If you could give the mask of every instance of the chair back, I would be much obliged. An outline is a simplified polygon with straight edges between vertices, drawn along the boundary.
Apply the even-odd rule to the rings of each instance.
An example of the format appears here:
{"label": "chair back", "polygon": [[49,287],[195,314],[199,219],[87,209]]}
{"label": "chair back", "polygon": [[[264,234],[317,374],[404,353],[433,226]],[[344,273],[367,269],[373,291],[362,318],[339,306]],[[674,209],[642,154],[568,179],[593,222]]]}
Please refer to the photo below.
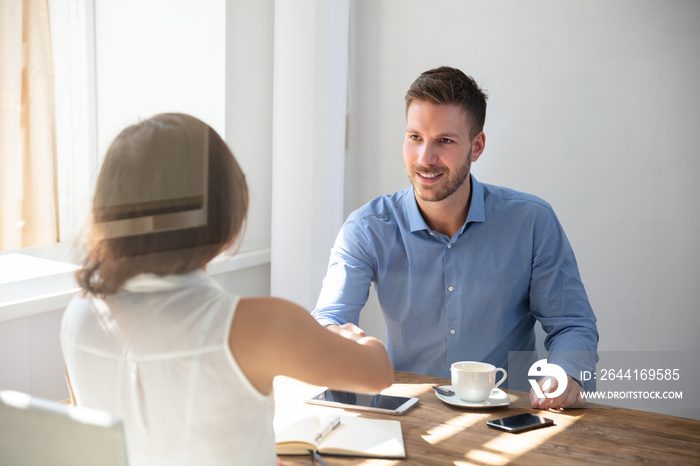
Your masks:
{"label": "chair back", "polygon": [[128,466],[125,442],[122,423],[119,419],[108,413],[91,409],[64,405],[18,392],[5,390],[0,392],[0,464],[18,466]]}

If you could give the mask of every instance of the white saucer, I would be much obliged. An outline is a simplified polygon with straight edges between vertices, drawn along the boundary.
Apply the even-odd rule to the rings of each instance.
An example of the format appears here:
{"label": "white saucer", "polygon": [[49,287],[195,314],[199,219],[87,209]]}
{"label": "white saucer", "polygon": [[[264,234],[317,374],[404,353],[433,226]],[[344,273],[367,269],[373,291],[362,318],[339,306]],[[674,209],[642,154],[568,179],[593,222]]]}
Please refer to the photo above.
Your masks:
{"label": "white saucer", "polygon": [[[510,404],[510,398],[502,389],[495,388],[486,400],[478,402],[470,402],[461,400],[455,393],[455,395],[447,396],[435,391],[436,396],[442,401],[453,406],[473,408],[485,408],[502,406],[506,406]],[[452,389],[452,385],[449,385],[440,387],[446,389]]]}

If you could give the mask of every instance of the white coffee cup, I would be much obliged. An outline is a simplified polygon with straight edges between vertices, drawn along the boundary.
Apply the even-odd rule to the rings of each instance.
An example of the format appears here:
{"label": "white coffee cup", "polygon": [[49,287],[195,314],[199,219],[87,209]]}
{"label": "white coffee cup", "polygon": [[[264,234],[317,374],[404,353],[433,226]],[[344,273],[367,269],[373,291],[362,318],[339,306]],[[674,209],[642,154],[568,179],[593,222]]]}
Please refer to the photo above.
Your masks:
{"label": "white coffee cup", "polygon": [[[507,372],[502,368],[498,368],[491,364],[481,362],[469,361],[454,362],[451,366],[451,371],[452,387],[456,394],[461,400],[469,402],[480,402],[486,400],[490,395],[493,389],[501,385],[507,379]],[[496,383],[496,375],[499,371],[503,373],[503,377]]]}

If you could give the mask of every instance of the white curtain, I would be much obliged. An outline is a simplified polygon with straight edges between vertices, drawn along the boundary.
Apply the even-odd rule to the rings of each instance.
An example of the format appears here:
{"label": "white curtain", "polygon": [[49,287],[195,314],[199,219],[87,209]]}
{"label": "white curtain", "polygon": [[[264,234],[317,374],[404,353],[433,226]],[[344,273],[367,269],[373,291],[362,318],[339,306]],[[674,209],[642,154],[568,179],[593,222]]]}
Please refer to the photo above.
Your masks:
{"label": "white curtain", "polygon": [[0,250],[4,250],[46,244],[57,241],[57,209],[56,204],[53,78],[48,6],[46,0],[0,0]]}
{"label": "white curtain", "polygon": [[275,0],[273,110],[273,143],[271,269],[271,294],[289,299],[309,309],[315,305],[327,265],[330,249],[343,221],[345,134],[349,32],[349,0]]}

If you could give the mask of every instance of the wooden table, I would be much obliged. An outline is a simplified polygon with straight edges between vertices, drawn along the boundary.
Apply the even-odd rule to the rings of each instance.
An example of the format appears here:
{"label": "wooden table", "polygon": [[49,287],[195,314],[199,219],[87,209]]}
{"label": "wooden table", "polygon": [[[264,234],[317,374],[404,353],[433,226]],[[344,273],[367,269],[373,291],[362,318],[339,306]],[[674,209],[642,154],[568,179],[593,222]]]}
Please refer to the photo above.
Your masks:
{"label": "wooden table", "polygon": [[[396,372],[394,385],[382,393],[418,397],[420,401],[417,407],[400,417],[373,413],[361,413],[363,417],[383,419],[397,419],[401,421],[407,457],[403,460],[385,460],[323,456],[331,466],[352,464],[373,465],[479,465],[530,464],[542,466],[589,464],[593,463],[621,465],[635,463],[659,464],[700,465],[700,421],[628,409],[594,405],[588,408],[545,412],[531,409],[527,392],[507,391],[513,401],[510,407],[471,409],[455,407],[442,402],[434,394],[431,385],[450,385],[450,380],[402,372]],[[318,392],[319,388],[290,379],[280,377],[275,380],[275,396],[278,415],[316,408],[303,403],[304,399]],[[485,421],[527,412],[537,412],[555,420],[555,426],[514,434],[506,433],[487,427]],[[286,465],[311,465],[309,456],[283,456]]]}

